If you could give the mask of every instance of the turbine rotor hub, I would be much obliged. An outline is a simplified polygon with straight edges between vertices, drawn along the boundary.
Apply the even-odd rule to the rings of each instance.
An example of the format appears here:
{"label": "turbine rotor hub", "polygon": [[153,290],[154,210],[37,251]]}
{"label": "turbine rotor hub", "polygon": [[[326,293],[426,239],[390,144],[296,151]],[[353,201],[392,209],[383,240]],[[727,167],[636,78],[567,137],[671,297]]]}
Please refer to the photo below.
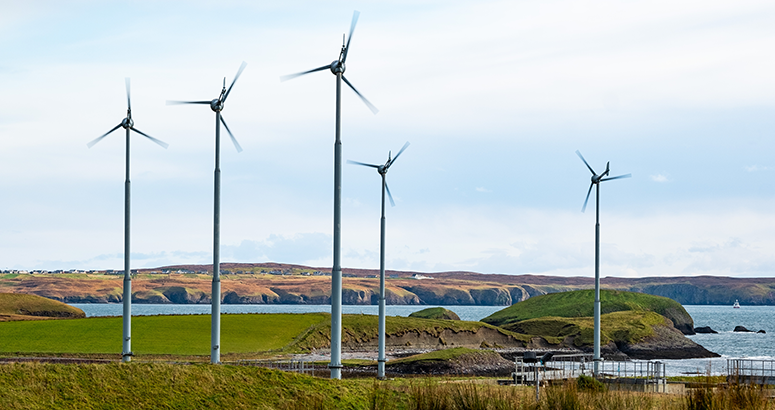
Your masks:
{"label": "turbine rotor hub", "polygon": [[333,74],[343,74],[345,71],[345,64],[338,60],[336,60],[331,63],[330,69]]}
{"label": "turbine rotor hub", "polygon": [[213,111],[216,112],[222,111],[224,107],[223,102],[219,99],[215,99],[210,102],[210,106]]}
{"label": "turbine rotor hub", "polygon": [[121,123],[121,126],[126,129],[127,129],[131,128],[134,124],[133,119],[132,121],[131,117],[126,117],[128,118],[123,119]]}

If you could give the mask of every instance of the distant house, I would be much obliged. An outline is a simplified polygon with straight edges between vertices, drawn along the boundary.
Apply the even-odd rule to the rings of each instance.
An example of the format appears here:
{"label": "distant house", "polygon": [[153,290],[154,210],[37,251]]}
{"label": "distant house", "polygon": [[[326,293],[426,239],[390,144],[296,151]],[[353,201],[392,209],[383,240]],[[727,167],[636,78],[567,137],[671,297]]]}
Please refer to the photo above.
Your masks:
{"label": "distant house", "polygon": [[427,276],[420,274],[415,274],[411,276],[413,277],[411,278],[419,280],[428,279],[433,279],[433,277]]}

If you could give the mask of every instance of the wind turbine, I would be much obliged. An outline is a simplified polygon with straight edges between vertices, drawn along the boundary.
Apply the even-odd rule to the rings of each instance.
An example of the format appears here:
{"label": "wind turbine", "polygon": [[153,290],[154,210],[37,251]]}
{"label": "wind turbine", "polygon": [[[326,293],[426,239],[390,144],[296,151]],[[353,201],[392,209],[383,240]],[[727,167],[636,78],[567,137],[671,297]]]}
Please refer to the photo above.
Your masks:
{"label": "wind turbine", "polygon": [[606,181],[631,177],[631,174],[627,174],[613,177],[606,177],[610,171],[609,167],[610,161],[606,165],[606,169],[603,173],[598,175],[587,162],[577,149],[576,153],[592,173],[591,182],[582,210],[583,213],[586,208],[593,186],[596,186],[596,214],[595,237],[595,293],[594,316],[594,374],[596,378],[599,373],[599,364],[601,360],[600,353],[600,316],[601,312],[600,295],[599,256],[599,239],[600,235],[599,213],[600,183]]}
{"label": "wind turbine", "polygon": [[378,112],[377,108],[366,99],[344,76],[346,59],[348,54],[351,39],[360,13],[354,10],[349,36],[343,45],[338,59],[329,64],[310,70],[280,77],[283,82],[307,74],[328,69],[336,76],[336,113],[334,185],[334,238],[331,303],[331,361],[329,365],[332,379],[341,379],[341,317],[342,277],[340,257],[341,253],[341,168],[342,170],[340,128],[341,122],[341,81],[343,80],[361,99],[374,114]]}
{"label": "wind turbine", "polygon": [[168,144],[150,136],[135,128],[131,113],[130,80],[127,76],[125,82],[127,97],[127,115],[118,125],[99,137],[87,143],[87,147],[90,148],[114,131],[121,127],[125,128],[126,144],[125,153],[126,157],[125,164],[126,169],[125,186],[124,238],[124,267],[123,298],[123,345],[122,358],[123,362],[130,362],[133,355],[131,348],[131,298],[132,294],[131,287],[130,253],[130,206],[131,198],[130,175],[130,130],[135,132],[147,138],[166,149]]}
{"label": "wind turbine", "polygon": [[228,90],[225,86],[226,79],[224,78],[223,87],[218,98],[210,101],[167,101],[167,105],[188,104],[207,104],[216,113],[215,136],[215,160],[214,183],[214,212],[213,269],[211,308],[211,363],[215,364],[220,363],[220,307],[221,301],[220,266],[220,149],[220,124],[225,127],[237,151],[242,152],[241,147],[227,125],[221,114],[226,100],[235,83],[247,64],[243,61]]}
{"label": "wind turbine", "polygon": [[385,273],[385,194],[386,192],[392,206],[396,206],[386,182],[386,175],[390,167],[401,154],[409,145],[407,141],[394,158],[391,159],[391,155],[390,151],[387,161],[382,165],[369,164],[348,160],[348,163],[375,168],[381,176],[382,180],[381,215],[380,270],[379,316],[378,327],[379,336],[378,337],[378,378],[385,379]]}

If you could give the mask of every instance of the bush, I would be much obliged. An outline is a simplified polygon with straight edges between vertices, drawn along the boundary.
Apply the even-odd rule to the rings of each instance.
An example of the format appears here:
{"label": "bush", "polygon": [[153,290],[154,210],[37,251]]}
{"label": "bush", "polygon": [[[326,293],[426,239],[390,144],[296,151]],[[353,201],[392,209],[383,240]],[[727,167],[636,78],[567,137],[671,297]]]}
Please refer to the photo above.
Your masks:
{"label": "bush", "polygon": [[601,382],[593,377],[581,374],[577,380],[577,386],[578,390],[582,391],[586,391],[599,392],[605,391],[605,385]]}

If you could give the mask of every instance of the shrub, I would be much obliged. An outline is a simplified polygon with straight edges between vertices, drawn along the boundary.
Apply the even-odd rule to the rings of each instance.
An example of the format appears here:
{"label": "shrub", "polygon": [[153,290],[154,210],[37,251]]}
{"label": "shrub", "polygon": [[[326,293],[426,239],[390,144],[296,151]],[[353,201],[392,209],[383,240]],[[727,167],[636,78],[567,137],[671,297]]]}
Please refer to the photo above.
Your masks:
{"label": "shrub", "polygon": [[578,378],[576,382],[578,390],[582,391],[586,391],[599,392],[605,391],[605,385],[601,382],[593,377],[581,374]]}

